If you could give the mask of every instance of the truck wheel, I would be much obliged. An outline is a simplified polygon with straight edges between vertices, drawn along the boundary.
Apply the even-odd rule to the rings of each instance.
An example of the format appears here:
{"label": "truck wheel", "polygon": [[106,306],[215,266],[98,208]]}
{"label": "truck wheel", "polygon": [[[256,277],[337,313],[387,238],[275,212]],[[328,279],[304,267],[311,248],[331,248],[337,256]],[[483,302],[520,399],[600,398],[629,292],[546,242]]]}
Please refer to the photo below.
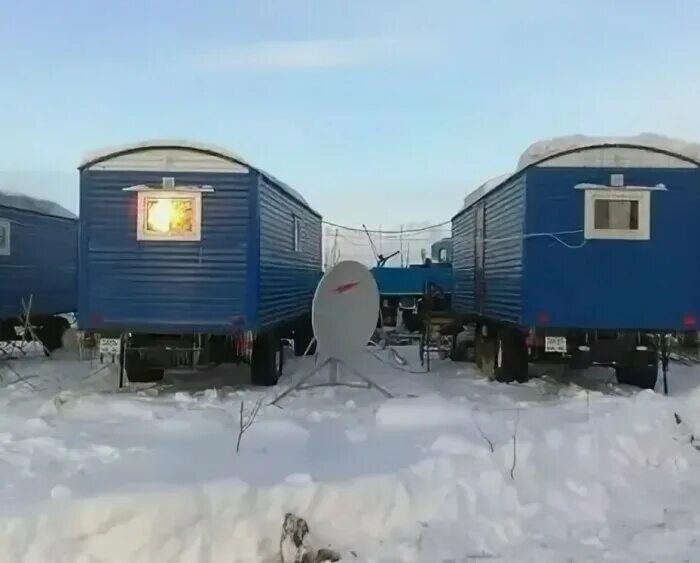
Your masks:
{"label": "truck wheel", "polygon": [[281,341],[279,341],[270,333],[260,333],[254,339],[251,357],[251,380],[253,385],[262,386],[272,386],[277,384],[280,375],[283,367],[283,362]]}
{"label": "truck wheel", "polygon": [[422,330],[423,324],[421,318],[417,315],[411,311],[403,311],[403,322],[404,326],[409,333],[413,333]]}
{"label": "truck wheel", "polygon": [[460,339],[460,335],[465,335],[466,331],[457,331],[452,334],[452,345],[450,355],[450,359],[455,362],[465,362],[468,358],[468,344],[466,336],[464,336]]}
{"label": "truck wheel", "polygon": [[124,354],[125,369],[128,380],[133,383],[156,383],[161,381],[164,377],[164,369],[151,366],[147,361],[142,358],[137,350],[129,350],[128,348]]}
{"label": "truck wheel", "polygon": [[616,375],[618,383],[630,385],[638,387],[642,389],[655,389],[658,376],[658,367],[656,364],[643,367],[634,368],[627,366],[620,366],[616,368]]}
{"label": "truck wheel", "polygon": [[[310,343],[314,337],[312,324],[310,318],[299,322],[294,330],[294,350],[295,356],[300,357],[305,353]],[[308,355],[314,355],[316,344],[314,343],[309,350]]]}
{"label": "truck wheel", "polygon": [[58,316],[42,318],[41,327],[37,329],[37,336],[48,352],[52,352],[62,347],[63,336],[70,326],[69,322],[65,318]]}
{"label": "truck wheel", "polygon": [[497,381],[507,383],[513,382],[515,380],[519,382],[527,381],[528,377],[528,358],[525,337],[521,332],[516,329],[505,328],[501,330],[498,335],[496,345],[495,370],[495,377]]}

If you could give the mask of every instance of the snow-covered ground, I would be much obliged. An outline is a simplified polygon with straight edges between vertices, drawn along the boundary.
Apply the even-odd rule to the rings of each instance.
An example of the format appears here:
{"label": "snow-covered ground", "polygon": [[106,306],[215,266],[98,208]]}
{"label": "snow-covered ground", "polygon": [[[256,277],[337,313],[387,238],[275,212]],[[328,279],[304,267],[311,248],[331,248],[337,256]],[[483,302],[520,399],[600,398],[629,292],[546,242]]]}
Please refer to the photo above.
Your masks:
{"label": "snow-covered ground", "polygon": [[[673,365],[670,397],[619,386],[604,372],[574,382],[550,375],[523,385],[504,385],[481,379],[469,364],[436,363],[433,373],[419,374],[393,369],[369,356],[362,360],[362,370],[396,395],[388,400],[375,391],[344,388],[321,388],[295,393],[274,407],[266,404],[290,382],[268,391],[239,385],[242,375],[226,368],[197,375],[173,373],[161,386],[118,391],[116,370],[60,357],[54,359],[32,358],[0,363],[0,561],[29,563],[156,562],[275,562],[283,516],[289,510],[307,519],[316,544],[339,548],[345,561],[380,562],[552,561],[700,561],[700,456],[691,434],[700,427],[700,369]],[[241,401],[247,414],[264,392],[266,403],[236,451]],[[291,371],[308,369],[311,359],[291,361]],[[416,352],[408,348],[401,353],[415,365]]]}

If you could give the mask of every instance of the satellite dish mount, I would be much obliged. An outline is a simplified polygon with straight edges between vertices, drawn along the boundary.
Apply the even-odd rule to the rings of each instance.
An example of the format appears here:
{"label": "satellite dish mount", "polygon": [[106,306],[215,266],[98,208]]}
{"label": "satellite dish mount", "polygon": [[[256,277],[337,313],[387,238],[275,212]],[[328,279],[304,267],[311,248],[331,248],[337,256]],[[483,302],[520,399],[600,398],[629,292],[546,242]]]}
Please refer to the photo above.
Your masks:
{"label": "satellite dish mount", "polygon": [[[374,388],[387,397],[392,398],[392,394],[363,374],[354,365],[358,358],[367,353],[367,345],[376,328],[379,311],[379,294],[375,279],[365,266],[356,261],[341,261],[324,275],[315,292],[312,308],[312,323],[317,347],[318,361],[316,367],[271,402],[275,404],[293,391],[326,386],[342,386],[367,389]],[[326,368],[329,372],[329,380],[323,383],[307,384],[309,380]],[[361,382],[340,382],[341,368],[355,375]]]}

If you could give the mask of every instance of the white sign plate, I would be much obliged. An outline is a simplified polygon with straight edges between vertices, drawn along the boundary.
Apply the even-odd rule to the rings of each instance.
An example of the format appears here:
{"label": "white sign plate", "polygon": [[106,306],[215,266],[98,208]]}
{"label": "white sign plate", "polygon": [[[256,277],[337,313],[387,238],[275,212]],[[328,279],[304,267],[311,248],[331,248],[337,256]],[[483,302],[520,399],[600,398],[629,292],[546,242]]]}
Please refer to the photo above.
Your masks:
{"label": "white sign plate", "polygon": [[118,338],[101,338],[99,342],[99,351],[101,355],[110,356],[118,356],[120,352],[120,344],[121,340]]}
{"label": "white sign plate", "polygon": [[560,353],[565,354],[567,351],[567,342],[566,337],[551,336],[547,336],[545,339],[545,353]]}

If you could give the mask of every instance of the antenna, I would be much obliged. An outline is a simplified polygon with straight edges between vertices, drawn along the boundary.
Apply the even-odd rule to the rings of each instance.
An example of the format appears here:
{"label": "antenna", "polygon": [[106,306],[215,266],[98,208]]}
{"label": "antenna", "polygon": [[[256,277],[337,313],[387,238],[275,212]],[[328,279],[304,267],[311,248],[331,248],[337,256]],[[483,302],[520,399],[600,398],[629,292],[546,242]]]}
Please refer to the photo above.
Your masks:
{"label": "antenna", "polygon": [[[357,261],[345,260],[338,263],[323,276],[315,292],[312,308],[312,323],[315,339],[317,343],[318,366],[273,401],[275,403],[293,391],[314,387],[343,385],[348,387],[375,388],[388,397],[393,396],[352,366],[367,350],[368,343],[376,329],[379,312],[380,299],[376,281],[368,269]],[[329,383],[304,386],[309,379],[328,366],[331,372]],[[365,383],[339,383],[338,378],[341,365]]]}
{"label": "antenna", "polygon": [[378,265],[380,258],[380,254],[379,254],[372,238],[365,224],[362,224],[363,228],[368,238],[375,260]]}
{"label": "antenna", "polygon": [[[376,263],[376,267],[383,267],[387,261],[400,253],[400,251],[396,251],[386,257],[380,252],[378,254],[376,247],[370,234],[366,226],[363,223],[363,227],[368,238],[375,258]],[[382,241],[381,236],[381,229],[380,232],[380,251],[381,251],[381,245]]]}

